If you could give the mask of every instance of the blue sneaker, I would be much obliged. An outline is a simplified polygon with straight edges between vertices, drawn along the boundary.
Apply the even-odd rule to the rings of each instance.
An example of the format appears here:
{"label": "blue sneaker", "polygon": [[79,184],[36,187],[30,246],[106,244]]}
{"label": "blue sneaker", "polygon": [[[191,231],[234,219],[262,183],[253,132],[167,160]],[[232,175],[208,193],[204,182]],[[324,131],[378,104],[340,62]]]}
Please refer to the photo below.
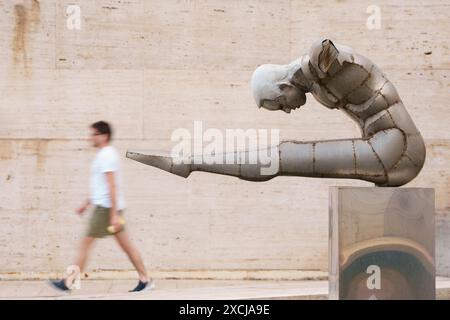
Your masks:
{"label": "blue sneaker", "polygon": [[49,284],[51,288],[55,289],[61,292],[70,292],[70,290],[66,285],[64,280],[49,280],[48,283]]}
{"label": "blue sneaker", "polygon": [[155,284],[154,284],[153,280],[147,281],[148,282],[143,282],[140,280],[139,279],[138,285],[133,289],[128,292],[137,292],[151,290],[155,288]]}

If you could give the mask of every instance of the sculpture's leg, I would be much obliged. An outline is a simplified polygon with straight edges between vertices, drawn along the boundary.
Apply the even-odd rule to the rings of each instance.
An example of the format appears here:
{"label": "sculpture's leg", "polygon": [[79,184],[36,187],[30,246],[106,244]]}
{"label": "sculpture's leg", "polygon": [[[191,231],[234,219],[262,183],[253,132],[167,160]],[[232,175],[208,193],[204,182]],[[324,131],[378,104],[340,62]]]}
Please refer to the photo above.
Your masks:
{"label": "sculpture's leg", "polygon": [[[286,175],[312,177],[357,179],[369,181],[381,186],[396,186],[404,184],[411,180],[420,170],[412,162],[404,161],[407,144],[405,135],[399,129],[393,128],[377,132],[368,139],[361,138],[306,142],[283,142],[277,147],[271,149],[271,165],[264,164],[259,161],[251,165],[247,162],[242,164],[225,162],[209,164],[192,159],[187,163],[177,164],[169,154],[162,154],[150,151],[127,151],[127,157],[135,160],[161,169],[186,178],[193,171],[201,171],[238,177],[245,180],[258,181],[268,180],[279,175]],[[224,157],[236,157],[237,153],[227,153]],[[388,181],[390,176],[395,177],[392,182]],[[247,155],[252,153],[247,151]],[[270,165],[271,170],[267,170]]]}
{"label": "sculpture's leg", "polygon": [[170,153],[153,150],[127,150],[126,157],[142,163],[148,165],[167,171],[185,178],[188,177],[192,170],[191,165],[189,164],[176,164],[175,166],[174,160]]}
{"label": "sculpture's leg", "polygon": [[[172,173],[187,178],[192,171],[201,171],[225,175],[235,176],[245,180],[256,181],[261,181],[268,180],[279,174],[278,167],[279,156],[277,147],[271,149],[261,150],[266,154],[272,150],[275,162],[273,172],[266,173],[267,167],[271,164],[263,164],[258,156],[260,151],[249,151],[225,153],[214,158],[221,161],[214,163],[209,157],[210,163],[207,162],[208,158],[201,155],[196,156],[183,163],[180,163],[168,153],[149,150],[128,150],[126,156],[129,158],[145,164],[153,166]],[[257,159],[250,164],[249,161],[244,161],[244,159]],[[239,156],[242,160],[239,164]]]}
{"label": "sculpture's leg", "polygon": [[[418,140],[412,139],[397,128],[390,128],[376,133],[369,138],[362,138],[322,141],[302,143],[294,142],[284,142],[280,147],[281,163],[281,170],[284,175],[294,175],[329,178],[345,178],[366,180],[374,183],[379,186],[400,186],[410,181],[419,173],[421,166],[411,161],[408,152],[417,148],[424,144],[420,136]],[[298,162],[299,157],[310,159],[308,161]]]}
{"label": "sculpture's leg", "polygon": [[[285,142],[280,145],[281,164],[282,172],[286,175],[299,175],[312,177],[360,179],[369,181],[379,184],[384,184],[387,180],[383,161],[374,149],[374,145],[384,144],[385,145],[381,152],[388,153],[392,149],[402,149],[402,140],[395,141],[395,133],[391,132],[387,136],[379,133],[368,139],[359,138],[310,142]],[[393,156],[398,158],[397,151]],[[297,161],[300,157],[303,161]]]}

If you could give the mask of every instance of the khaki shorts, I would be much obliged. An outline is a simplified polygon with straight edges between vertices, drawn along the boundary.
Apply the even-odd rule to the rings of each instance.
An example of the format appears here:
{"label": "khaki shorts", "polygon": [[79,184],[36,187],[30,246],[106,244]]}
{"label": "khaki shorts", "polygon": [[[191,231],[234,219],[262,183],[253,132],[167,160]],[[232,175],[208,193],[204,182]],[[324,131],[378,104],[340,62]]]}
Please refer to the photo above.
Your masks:
{"label": "khaki shorts", "polygon": [[[96,206],[91,214],[88,229],[86,233],[87,236],[97,238],[102,238],[106,236],[117,234],[125,229],[125,225],[122,225],[121,229],[120,229],[114,233],[110,233],[107,229],[109,225],[110,217],[109,212],[110,214],[110,208],[100,207],[102,206]],[[121,216],[123,216],[123,210],[119,210],[118,213]]]}

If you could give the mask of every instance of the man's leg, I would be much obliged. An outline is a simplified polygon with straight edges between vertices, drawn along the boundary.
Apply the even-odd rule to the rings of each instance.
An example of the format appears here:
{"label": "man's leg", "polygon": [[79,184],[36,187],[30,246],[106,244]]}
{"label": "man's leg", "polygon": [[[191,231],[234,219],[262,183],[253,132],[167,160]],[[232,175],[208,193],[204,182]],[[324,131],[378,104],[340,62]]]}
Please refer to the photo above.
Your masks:
{"label": "man's leg", "polygon": [[[78,254],[75,265],[79,267],[81,273],[83,272],[85,267],[88,255],[93,244],[95,239],[94,237],[86,236],[85,235],[81,241]],[[71,274],[65,279],[65,283],[68,288],[72,283],[77,275],[75,274]]]}
{"label": "man's leg", "polygon": [[146,270],[141,257],[139,253],[130,240],[125,230],[115,234],[115,237],[120,246],[128,256],[139,275],[139,279],[143,282],[147,282],[148,278]]}

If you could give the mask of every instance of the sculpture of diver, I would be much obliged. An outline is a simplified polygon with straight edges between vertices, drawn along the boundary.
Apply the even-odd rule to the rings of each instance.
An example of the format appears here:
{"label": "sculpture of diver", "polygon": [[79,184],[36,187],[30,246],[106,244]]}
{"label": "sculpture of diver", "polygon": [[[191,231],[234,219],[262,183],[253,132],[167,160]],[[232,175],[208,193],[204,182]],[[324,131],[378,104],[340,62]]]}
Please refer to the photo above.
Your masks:
{"label": "sculpture of diver", "polygon": [[280,175],[293,176],[358,179],[372,182],[379,186],[402,186],[417,176],[424,164],[426,152],[424,141],[402,102],[395,88],[376,65],[368,59],[346,46],[335,44],[328,38],[317,42],[311,47],[309,53],[286,65],[265,64],[260,66],[254,71],[251,82],[253,94],[258,106],[270,110],[281,110],[288,113],[306,103],[306,93],[311,93],[314,98],[327,108],[341,110],[354,120],[361,129],[361,138],[314,141],[283,141],[277,146],[279,165],[276,172],[269,175],[261,174],[261,164],[212,164],[188,162],[179,163],[169,156],[162,156],[151,152],[127,151],[127,157],[187,178],[191,171],[201,171],[236,176],[242,179],[254,181],[264,181]]}

